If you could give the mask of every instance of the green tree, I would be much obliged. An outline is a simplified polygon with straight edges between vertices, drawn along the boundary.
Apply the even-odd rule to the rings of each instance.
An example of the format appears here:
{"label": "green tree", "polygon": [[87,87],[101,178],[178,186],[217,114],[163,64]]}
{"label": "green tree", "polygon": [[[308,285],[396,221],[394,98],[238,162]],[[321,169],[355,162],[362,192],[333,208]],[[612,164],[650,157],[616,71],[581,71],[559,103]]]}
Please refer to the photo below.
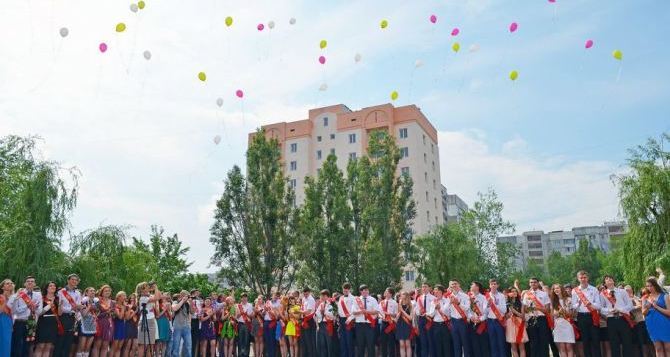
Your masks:
{"label": "green tree", "polygon": [[651,138],[645,144],[629,150],[628,165],[630,169],[627,173],[613,176],[613,180],[618,186],[621,209],[627,219],[629,231],[624,240],[623,269],[625,280],[638,288],[647,276],[655,273],[655,268],[660,266],[666,271],[670,271],[670,152],[666,149],[670,140],[670,134],[664,133],[659,140]]}
{"label": "green tree", "polygon": [[573,256],[562,256],[560,252],[554,251],[549,256],[547,260],[548,281],[545,283],[556,283],[563,284],[575,281],[575,275],[572,274],[572,267],[573,265],[572,260]]}
{"label": "green tree", "polygon": [[577,271],[583,270],[589,273],[590,280],[595,283],[599,280],[601,272],[601,262],[598,257],[598,249],[593,248],[588,239],[583,239],[579,241],[578,247],[572,257],[572,276],[576,276]]}
{"label": "green tree", "polygon": [[353,231],[351,223],[351,209],[348,202],[346,184],[342,172],[338,169],[336,156],[332,154],[327,157],[316,180],[311,177],[305,178],[305,201],[300,211],[299,231],[301,244],[297,245],[298,257],[301,263],[298,272],[299,282],[319,288],[326,288],[333,291],[339,288],[340,284],[353,278],[353,273],[356,268],[354,255],[350,254],[353,238]]}
{"label": "green tree", "polygon": [[296,237],[297,210],[294,206],[294,195],[283,172],[279,145],[276,139],[267,139],[263,130],[259,130],[253,138],[247,152],[247,178],[236,165],[228,174],[222,196],[217,202],[215,213],[215,222],[212,227],[210,241],[216,247],[211,263],[221,268],[220,275],[236,287],[256,289],[264,295],[269,295],[274,287],[282,291],[287,290],[293,282],[295,267],[290,263],[296,260],[293,256]]}
{"label": "green tree", "polygon": [[36,145],[36,137],[26,137],[9,136],[0,138],[0,250],[8,259],[0,259],[0,274],[20,282],[29,274],[35,275],[38,281],[51,280],[62,281],[67,262],[65,254],[60,250],[61,236],[69,226],[68,218],[77,201],[78,174],[75,169],[62,167],[58,162],[41,160],[41,154]]}

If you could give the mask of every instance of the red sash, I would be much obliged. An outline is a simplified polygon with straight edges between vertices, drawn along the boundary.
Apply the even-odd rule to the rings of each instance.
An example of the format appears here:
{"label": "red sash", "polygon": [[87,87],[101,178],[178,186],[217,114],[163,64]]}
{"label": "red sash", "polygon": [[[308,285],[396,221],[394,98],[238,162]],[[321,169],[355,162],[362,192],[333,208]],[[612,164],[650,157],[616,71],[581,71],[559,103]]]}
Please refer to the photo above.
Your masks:
{"label": "red sash", "polygon": [[[54,315],[56,319],[57,327],[57,334],[58,336],[62,336],[65,334],[64,327],[60,319],[58,312],[58,307],[57,307],[54,305],[52,308]],[[55,299],[54,298],[54,302],[55,304]]]}
{"label": "red sash", "polygon": [[387,309],[388,301],[386,300],[382,300],[381,304],[385,317],[385,321],[387,322],[387,326],[384,330],[384,333],[389,334],[393,332],[396,328],[396,325],[392,318],[387,313]]}
{"label": "red sash", "polygon": [[[517,329],[515,339],[515,343],[517,344],[521,344],[523,340],[523,336],[525,331],[525,322],[523,319],[519,318],[517,319],[521,320],[521,321],[517,327]],[[517,317],[512,317],[512,318],[513,323],[516,318]]]}
{"label": "red sash", "polygon": [[[630,315],[626,313],[620,312],[624,319],[632,330],[633,329],[635,324]],[[611,304],[613,308],[615,307],[616,299],[615,297],[608,295],[610,294],[601,293],[604,297],[608,299]]]}
{"label": "red sash", "polygon": [[18,294],[18,295],[31,310],[34,309],[35,305],[34,304],[28,296],[22,289]]}
{"label": "red sash", "polygon": [[69,303],[71,306],[71,310],[75,310],[76,308],[76,303],[72,297],[69,294],[65,288],[64,287],[61,291],[63,295]]}
{"label": "red sash", "polygon": [[[315,311],[310,314],[305,316],[303,316],[302,324],[302,328],[305,329],[309,328],[309,321],[313,319],[315,314]],[[302,310],[304,313],[305,302],[303,302]]]}
{"label": "red sash", "polygon": [[276,326],[277,320],[275,315],[273,311],[272,310],[272,305],[270,301],[267,301],[266,304],[266,311],[270,317],[271,319],[269,324],[269,328],[273,330]]}
{"label": "red sash", "polygon": [[[470,292],[468,295],[471,301],[471,303],[474,307],[473,311],[480,319],[481,320],[482,315],[481,311],[478,306],[474,295]],[[484,332],[486,331],[486,329],[487,325],[485,320],[482,320],[478,325],[476,329],[476,333],[480,335]]]}
{"label": "red sash", "polygon": [[426,314],[426,307],[424,306],[423,305],[421,297],[422,297],[426,294],[419,296],[419,298],[417,300],[417,304],[419,307],[421,314],[423,314],[426,319],[427,321],[425,325],[425,330],[427,331],[431,329],[433,321],[427,316],[425,316]]}
{"label": "red sash", "polygon": [[504,327],[504,317],[500,312],[496,305],[494,300],[491,295],[488,291],[485,296],[491,309],[496,317],[496,318],[500,324]]}
{"label": "red sash", "polygon": [[243,308],[242,305],[243,304],[237,304],[238,308],[240,311],[240,315],[241,315],[243,319],[245,324],[249,330],[250,332],[252,328],[250,319],[246,312]]}
{"label": "red sash", "polygon": [[[376,324],[376,320],[369,314],[364,314],[364,315],[366,319],[370,324],[371,328],[375,328]],[[360,297],[356,297],[356,301],[358,305],[358,306],[361,311],[365,309],[363,302]]]}
{"label": "red sash", "polygon": [[[340,306],[345,316],[345,319],[348,319],[350,317],[350,313],[347,307],[343,295],[340,299]],[[345,326],[346,330],[350,330],[353,328],[354,324],[354,320],[350,320]]]}
{"label": "red sash", "polygon": [[[410,334],[409,338],[411,341],[414,337],[419,335],[418,330],[417,328],[413,326],[412,322],[409,317],[406,316],[402,313],[400,313],[401,318],[408,324],[411,330],[410,329]],[[399,307],[399,311],[401,308],[402,307]]]}
{"label": "red sash", "polygon": [[460,304],[460,300],[457,295],[453,294],[450,294],[450,296],[453,295],[455,302],[452,300],[452,304],[459,314],[464,321],[467,322],[467,316],[463,309],[461,308]]}
{"label": "red sash", "polygon": [[550,329],[553,330],[555,325],[554,322],[552,315],[545,310],[544,306],[541,302],[535,295],[535,294],[530,291],[526,292],[536,304],[536,309],[537,309],[543,313],[547,320],[547,324]]}
{"label": "red sash", "polygon": [[326,322],[326,329],[328,336],[333,336],[334,330],[334,321],[330,319],[327,318],[325,314],[325,302],[321,302],[318,308],[320,310],[322,310],[322,322]]}
{"label": "red sash", "polygon": [[588,304],[590,303],[579,286],[575,288],[574,289],[574,290],[582,303],[588,310],[592,317],[592,322],[594,326],[599,328],[600,326],[600,316],[597,310],[596,310],[590,305]]}

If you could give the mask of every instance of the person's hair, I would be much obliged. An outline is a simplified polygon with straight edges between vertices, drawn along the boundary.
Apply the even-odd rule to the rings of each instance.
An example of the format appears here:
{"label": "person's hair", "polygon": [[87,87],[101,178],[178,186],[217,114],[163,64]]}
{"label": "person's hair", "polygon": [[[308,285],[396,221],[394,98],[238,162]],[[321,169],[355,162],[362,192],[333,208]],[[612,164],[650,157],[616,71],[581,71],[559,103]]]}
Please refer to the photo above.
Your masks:
{"label": "person's hair", "polygon": [[428,282],[424,282],[423,281],[422,286],[425,285],[429,287],[431,287],[431,284]]}
{"label": "person's hair", "polygon": [[118,291],[115,296],[115,300],[118,301],[121,296],[127,297],[127,295],[125,291]]}
{"label": "person's hair", "polygon": [[409,305],[411,310],[412,305],[409,293],[406,291],[402,291],[400,294],[400,303],[403,304]]}
{"label": "person's hair", "polygon": [[138,283],[135,290],[135,294],[139,297],[142,293],[142,289],[143,291],[147,286],[148,288],[148,283],[146,282],[142,282]]}
{"label": "person's hair", "polygon": [[[549,295],[552,307],[554,310],[558,310],[561,307],[560,302],[561,298],[567,297],[563,287],[559,284],[556,283],[551,286],[549,293]],[[555,294],[555,288],[559,288],[560,294],[560,295]]]}
{"label": "person's hair", "polygon": [[[53,281],[48,281],[47,283],[43,285],[43,295],[46,296],[48,292],[48,289],[49,285],[54,284],[54,285],[56,288],[54,295],[57,294],[58,290],[58,288],[57,284]],[[0,287],[1,289],[1,285]]]}
{"label": "person's hair", "polygon": [[444,286],[440,284],[436,284],[434,288],[438,290],[443,293],[445,292],[445,288]]}
{"label": "person's hair", "polygon": [[34,279],[36,278],[32,275],[29,275],[25,277],[24,282],[30,279],[36,280]]}
{"label": "person's hair", "polygon": [[493,279],[489,279],[489,285],[492,283],[498,283],[498,281],[496,279],[492,278]]}
{"label": "person's hair", "polygon": [[308,287],[304,287],[302,290],[303,293],[310,292],[311,292],[311,289]]}
{"label": "person's hair", "polygon": [[320,291],[320,295],[325,295],[329,297],[331,296],[329,295],[331,295],[329,290],[328,289],[324,289]]}
{"label": "person's hair", "polygon": [[364,284],[363,284],[359,286],[359,292],[364,290],[368,290],[368,286]]}
{"label": "person's hair", "polygon": [[388,287],[384,290],[390,293],[392,297],[395,293],[395,292],[393,288],[389,287]]}
{"label": "person's hair", "polygon": [[508,289],[510,294],[512,291],[516,292],[516,297],[513,297],[509,295],[507,295],[507,301],[508,305],[512,307],[519,312],[520,312],[521,308],[521,296],[520,292],[517,288],[512,286]]}
{"label": "person's hair", "polygon": [[538,282],[539,284],[539,279],[536,277],[531,277],[530,276],[529,281],[533,281],[533,280]]}
{"label": "person's hair", "polygon": [[483,291],[483,286],[480,282],[476,281],[474,281],[470,284],[473,284],[477,286],[479,290],[480,293],[484,292]]}
{"label": "person's hair", "polygon": [[666,290],[662,287],[661,287],[656,278],[657,277],[650,277],[646,279],[646,283],[650,284],[658,294],[666,292],[664,291]]}
{"label": "person's hair", "polygon": [[579,277],[580,276],[584,276],[589,277],[589,275],[585,270],[581,270],[577,272],[577,276]]}
{"label": "person's hair", "polygon": [[[4,290],[4,286],[9,283],[9,284],[14,285],[13,281],[10,279],[4,279],[0,284],[0,290]],[[12,289],[12,293],[14,293],[14,289]]]}
{"label": "person's hair", "polygon": [[458,283],[460,286],[460,282],[459,280],[454,278],[455,279],[450,279],[449,284],[454,283]]}
{"label": "person's hair", "polygon": [[616,287],[616,279],[611,275],[604,275],[602,279],[602,282],[604,286],[606,282],[606,279],[610,278],[611,279],[612,279],[615,284]]}
{"label": "person's hair", "polygon": [[[110,286],[106,284],[104,285],[102,285],[98,291],[98,294],[96,294],[100,297],[104,296],[103,295],[104,290],[108,288],[110,289],[110,298],[112,291],[111,286]],[[91,289],[93,289],[92,287]]]}
{"label": "person's hair", "polygon": [[239,296],[242,298],[248,297],[248,294],[245,292],[244,292]]}
{"label": "person's hair", "polygon": [[68,281],[73,278],[75,278],[79,280],[80,280],[79,276],[78,275],[73,273],[73,274],[68,275],[67,278]]}
{"label": "person's hair", "polygon": [[345,284],[342,284],[342,289],[344,289],[342,290],[347,289],[351,290],[351,283],[347,282],[343,283]]}

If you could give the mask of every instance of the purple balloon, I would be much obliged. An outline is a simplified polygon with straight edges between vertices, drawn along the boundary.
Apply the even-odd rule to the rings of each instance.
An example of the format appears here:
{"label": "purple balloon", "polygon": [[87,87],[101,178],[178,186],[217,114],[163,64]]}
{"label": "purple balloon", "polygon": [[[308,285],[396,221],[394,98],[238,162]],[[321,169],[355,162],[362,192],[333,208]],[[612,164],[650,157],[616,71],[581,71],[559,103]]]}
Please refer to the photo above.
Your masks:
{"label": "purple balloon", "polygon": [[593,40],[590,39],[586,41],[585,46],[586,49],[590,49],[594,44]]}
{"label": "purple balloon", "polygon": [[243,98],[244,94],[242,90],[240,89],[239,88],[236,92],[236,96],[239,98]]}
{"label": "purple balloon", "polygon": [[514,33],[518,28],[518,24],[516,22],[512,22],[509,27],[509,29],[510,33]]}
{"label": "purple balloon", "polygon": [[457,28],[454,28],[451,33],[452,36],[457,36],[460,32],[461,31]]}
{"label": "purple balloon", "polygon": [[259,31],[263,31],[264,27],[265,27],[264,24],[261,23],[257,25],[257,30]]}
{"label": "purple balloon", "polygon": [[322,55],[323,56],[320,56],[318,60],[320,62],[318,63],[325,64],[326,60],[326,57]]}
{"label": "purple balloon", "polygon": [[437,22],[437,16],[433,14],[433,15],[430,16],[430,22],[434,24]]}

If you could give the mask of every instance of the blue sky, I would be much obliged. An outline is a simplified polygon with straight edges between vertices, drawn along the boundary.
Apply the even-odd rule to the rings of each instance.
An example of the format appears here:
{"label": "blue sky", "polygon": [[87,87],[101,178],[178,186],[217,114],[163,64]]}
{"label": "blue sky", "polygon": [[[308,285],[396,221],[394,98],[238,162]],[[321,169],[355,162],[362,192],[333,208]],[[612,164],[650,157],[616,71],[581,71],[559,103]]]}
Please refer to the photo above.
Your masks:
{"label": "blue sky", "polygon": [[[177,232],[192,249],[195,270],[208,270],[208,235],[215,200],[223,190],[221,180],[233,164],[243,165],[246,134],[262,123],[306,118],[308,108],[343,103],[354,109],[388,102],[392,90],[400,92],[396,105],[418,104],[439,131],[442,183],[471,203],[479,192],[492,185],[505,203],[505,214],[519,229],[563,229],[621,218],[610,174],[622,172],[627,148],[670,129],[670,64],[666,38],[670,31],[670,3],[659,1],[504,1],[500,0],[396,1],[204,1],[146,0],[147,7],[136,14],[120,1],[30,1],[4,3],[0,12],[0,54],[0,134],[40,135],[46,158],[77,166],[82,173],[80,202],[72,217],[74,233],[101,224],[131,224],[133,234],[146,235],[151,224],[163,225],[168,232]],[[623,62],[615,61],[610,53],[617,48],[624,52]],[[128,24],[123,34],[113,32],[118,21]],[[507,79],[511,69],[520,72],[516,83]],[[96,48],[104,40],[110,49],[103,55]],[[233,96],[237,88],[246,91],[243,101]],[[208,73],[205,84],[196,79],[199,71]],[[225,16],[234,16],[233,27],[224,26]],[[509,23],[518,22],[518,32],[509,34]],[[57,35],[61,26],[69,29],[68,38]],[[593,49],[583,49],[587,38],[595,42]],[[462,46],[457,54],[450,49],[455,40]],[[319,40],[328,39],[328,48],[319,50]],[[389,20],[388,29],[379,29],[381,19]],[[457,38],[449,35],[455,26],[461,30]],[[142,57],[144,50],[152,51],[151,61]],[[211,141],[217,134],[223,138],[218,146]],[[431,13],[439,17],[436,25],[429,22]],[[327,64],[318,64],[319,55],[326,55]],[[266,24],[263,33],[255,30],[258,23]],[[225,99],[221,109],[215,104],[218,97]],[[425,64],[415,69],[417,59]],[[325,82],[327,91],[317,90]],[[353,61],[358,52],[363,60]]]}

